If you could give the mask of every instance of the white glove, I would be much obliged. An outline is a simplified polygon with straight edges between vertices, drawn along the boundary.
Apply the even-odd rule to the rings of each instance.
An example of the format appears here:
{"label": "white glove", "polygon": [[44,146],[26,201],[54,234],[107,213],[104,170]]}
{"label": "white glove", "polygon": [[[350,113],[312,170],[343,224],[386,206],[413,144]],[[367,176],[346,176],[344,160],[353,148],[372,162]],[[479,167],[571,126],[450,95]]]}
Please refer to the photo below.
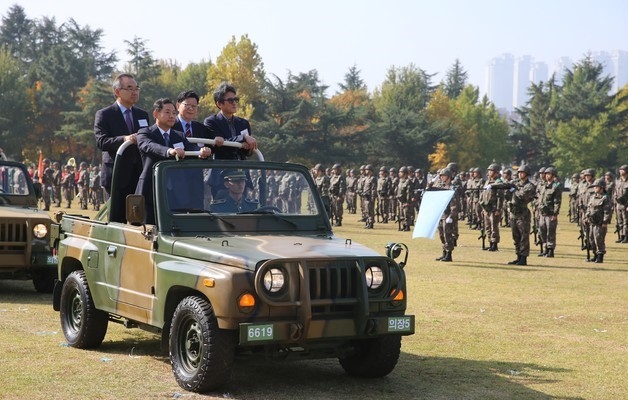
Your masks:
{"label": "white glove", "polygon": [[516,188],[514,187],[512,187],[508,190],[511,192],[517,191],[516,190]]}
{"label": "white glove", "polygon": [[483,189],[487,190],[491,190],[492,186],[493,185],[489,184]]}
{"label": "white glove", "polygon": [[449,217],[444,221],[448,224],[449,224],[453,223],[453,219],[450,217]]}

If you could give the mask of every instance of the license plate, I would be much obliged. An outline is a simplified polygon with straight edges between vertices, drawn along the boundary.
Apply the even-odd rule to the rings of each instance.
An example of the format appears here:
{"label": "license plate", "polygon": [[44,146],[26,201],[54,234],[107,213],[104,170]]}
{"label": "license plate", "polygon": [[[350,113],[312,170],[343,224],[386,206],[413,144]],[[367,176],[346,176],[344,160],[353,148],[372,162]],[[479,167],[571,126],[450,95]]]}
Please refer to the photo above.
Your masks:
{"label": "license plate", "polygon": [[274,332],[272,324],[267,324],[263,325],[255,325],[247,326],[247,339],[249,342],[256,341],[261,341],[272,340]]}
{"label": "license plate", "polygon": [[47,256],[47,264],[58,264],[58,257],[54,255],[50,256]]}
{"label": "license plate", "polygon": [[411,324],[412,318],[408,316],[402,317],[388,317],[388,332],[408,332],[412,330]]}

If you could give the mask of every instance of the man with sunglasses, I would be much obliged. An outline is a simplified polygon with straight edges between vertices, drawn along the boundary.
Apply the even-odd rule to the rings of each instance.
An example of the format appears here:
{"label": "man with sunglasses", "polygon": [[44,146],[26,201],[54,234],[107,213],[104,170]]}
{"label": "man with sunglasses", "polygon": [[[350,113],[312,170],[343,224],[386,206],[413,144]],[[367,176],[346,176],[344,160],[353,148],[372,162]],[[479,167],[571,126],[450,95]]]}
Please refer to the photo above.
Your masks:
{"label": "man with sunglasses", "polygon": [[[206,118],[203,124],[208,128],[210,137],[216,140],[216,144],[213,150],[215,159],[242,160],[252,153],[257,147],[256,139],[251,136],[251,127],[249,121],[235,115],[238,107],[239,99],[236,95],[236,88],[227,82],[222,82],[214,92],[213,97],[219,112]],[[210,180],[212,195],[215,197],[217,193],[225,187],[219,173],[212,173]],[[231,147],[223,146],[224,141],[231,141],[243,143],[243,149]]]}

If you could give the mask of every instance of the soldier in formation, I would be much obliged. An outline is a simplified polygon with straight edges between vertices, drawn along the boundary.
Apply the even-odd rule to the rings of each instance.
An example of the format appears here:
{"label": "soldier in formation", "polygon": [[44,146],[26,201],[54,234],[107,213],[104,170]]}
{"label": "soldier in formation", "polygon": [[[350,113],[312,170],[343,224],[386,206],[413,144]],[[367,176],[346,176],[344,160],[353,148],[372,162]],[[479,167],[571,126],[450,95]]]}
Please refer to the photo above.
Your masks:
{"label": "soldier in formation", "polygon": [[492,252],[498,251],[498,245],[500,241],[500,234],[499,227],[501,216],[502,204],[504,200],[503,190],[494,190],[492,185],[497,185],[502,183],[500,176],[500,167],[494,163],[487,168],[487,179],[483,190],[479,194],[479,203],[482,209],[483,226],[485,231],[484,234],[489,238],[489,247],[485,249]]}
{"label": "soldier in formation", "polygon": [[347,189],[347,186],[345,177],[342,173],[340,164],[337,163],[332,166],[332,174],[330,177],[330,186],[329,191],[330,199],[331,219],[333,220],[334,226],[342,226],[343,212],[344,201]]}
{"label": "soldier in formation", "polygon": [[545,179],[542,182],[538,196],[538,204],[539,220],[538,227],[539,239],[541,243],[541,250],[538,256],[553,257],[556,246],[556,233],[558,221],[558,217],[562,200],[562,184],[558,181],[556,171],[553,167],[546,167],[544,174]]}
{"label": "soldier in formation", "polygon": [[528,204],[533,201],[536,193],[535,186],[530,182],[529,178],[531,171],[529,166],[525,165],[517,169],[518,179],[514,184],[514,187],[509,190],[512,192],[512,198],[510,202],[510,222],[517,258],[509,263],[511,265],[527,265],[527,258],[530,252],[530,235],[531,213]]}
{"label": "soldier in formation", "polygon": [[377,197],[378,203],[376,209],[376,216],[378,216],[384,224],[388,223],[389,218],[390,206],[390,202],[392,187],[392,182],[388,174],[388,170],[385,166],[381,166],[379,172],[379,176],[377,180]]}
{"label": "soldier in formation", "polygon": [[611,222],[613,208],[611,199],[606,192],[606,182],[604,178],[600,178],[594,182],[591,186],[594,190],[593,194],[589,197],[585,213],[585,218],[590,229],[589,234],[591,248],[594,254],[593,258],[586,261],[598,263],[603,263],[604,256],[606,252],[605,237],[607,232],[608,226]]}
{"label": "soldier in formation", "polygon": [[[449,262],[453,261],[452,253],[456,245],[457,237],[456,239],[454,226],[455,222],[454,217],[458,212],[459,196],[455,190],[454,191],[454,195],[446,207],[440,219],[438,227],[440,241],[441,241],[443,253],[436,261]],[[455,189],[452,183],[452,171],[448,168],[443,168],[439,173],[439,180],[433,184],[433,188],[444,190]]]}
{"label": "soldier in formation", "polygon": [[619,175],[616,182],[614,195],[617,219],[618,233],[618,243],[628,243],[628,165],[622,165],[619,169]]}

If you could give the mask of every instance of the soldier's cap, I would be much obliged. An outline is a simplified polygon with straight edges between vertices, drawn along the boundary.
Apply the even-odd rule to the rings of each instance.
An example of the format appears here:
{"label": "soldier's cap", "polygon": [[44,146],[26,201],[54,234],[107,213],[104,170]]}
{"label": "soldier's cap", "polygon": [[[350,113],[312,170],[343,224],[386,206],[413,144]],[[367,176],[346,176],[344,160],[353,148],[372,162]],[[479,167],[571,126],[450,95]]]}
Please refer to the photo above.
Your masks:
{"label": "soldier's cap", "polygon": [[593,182],[594,183],[588,186],[591,187],[597,187],[595,186],[601,187],[604,189],[606,189],[606,183],[604,179],[602,178],[600,178]]}
{"label": "soldier's cap", "polygon": [[244,171],[240,170],[226,170],[222,173],[224,181],[225,180],[232,181],[238,181],[245,180],[246,178]]}
{"label": "soldier's cap", "polygon": [[619,168],[619,170],[623,170],[627,172],[628,172],[628,165],[621,165]]}

